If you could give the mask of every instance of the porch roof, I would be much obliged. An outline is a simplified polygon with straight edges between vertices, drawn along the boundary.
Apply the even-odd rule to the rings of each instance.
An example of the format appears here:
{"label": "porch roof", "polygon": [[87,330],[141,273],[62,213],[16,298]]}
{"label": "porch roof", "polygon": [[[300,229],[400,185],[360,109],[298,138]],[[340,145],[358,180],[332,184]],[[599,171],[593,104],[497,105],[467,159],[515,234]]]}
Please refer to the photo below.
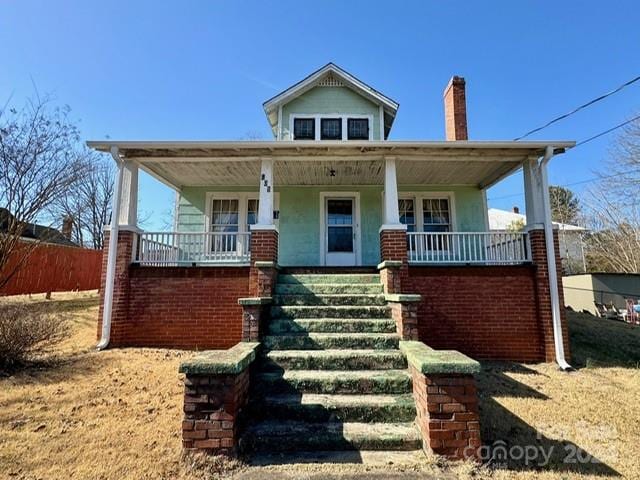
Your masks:
{"label": "porch roof", "polygon": [[397,180],[400,185],[472,185],[486,188],[517,170],[525,159],[542,157],[547,146],[553,146],[557,155],[576,145],[571,141],[544,141],[524,142],[502,141],[227,141],[87,141],[89,147],[105,152],[116,146],[122,158],[134,161],[145,171],[164,183],[176,189],[186,186],[250,186],[256,184],[260,173],[260,161],[265,158],[274,159],[274,185],[383,185],[383,161],[384,157],[395,157],[397,167]]}

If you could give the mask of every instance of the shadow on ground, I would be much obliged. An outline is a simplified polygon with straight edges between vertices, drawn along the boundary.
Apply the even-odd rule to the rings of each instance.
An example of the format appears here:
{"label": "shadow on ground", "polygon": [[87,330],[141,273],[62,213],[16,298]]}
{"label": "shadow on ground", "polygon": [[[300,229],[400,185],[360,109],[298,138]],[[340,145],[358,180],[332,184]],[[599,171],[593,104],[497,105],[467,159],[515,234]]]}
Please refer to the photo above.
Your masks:
{"label": "shadow on ground", "polygon": [[483,362],[482,372],[479,377],[480,410],[483,447],[483,459],[489,467],[517,471],[525,470],[536,471],[552,471],[566,473],[577,473],[587,475],[616,476],[621,475],[603,460],[572,442],[550,438],[537,428],[529,424],[499,403],[496,398],[512,397],[548,400],[547,396],[533,388],[509,377],[506,373],[514,373],[534,375],[544,375],[521,364],[502,362]]}

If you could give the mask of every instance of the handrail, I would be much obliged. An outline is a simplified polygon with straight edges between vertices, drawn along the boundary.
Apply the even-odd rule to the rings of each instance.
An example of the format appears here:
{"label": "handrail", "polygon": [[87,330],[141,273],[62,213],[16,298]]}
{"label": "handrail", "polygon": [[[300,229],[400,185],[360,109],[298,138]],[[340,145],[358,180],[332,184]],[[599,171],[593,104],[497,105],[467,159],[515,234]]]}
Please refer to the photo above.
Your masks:
{"label": "handrail", "polygon": [[408,254],[408,262],[416,264],[471,264],[494,265],[506,265],[527,263],[531,261],[528,234],[520,232],[496,231],[492,232],[407,232]]}
{"label": "handrail", "polygon": [[149,266],[173,266],[197,264],[244,264],[250,262],[250,232],[143,232],[139,234],[134,257],[134,263]]}

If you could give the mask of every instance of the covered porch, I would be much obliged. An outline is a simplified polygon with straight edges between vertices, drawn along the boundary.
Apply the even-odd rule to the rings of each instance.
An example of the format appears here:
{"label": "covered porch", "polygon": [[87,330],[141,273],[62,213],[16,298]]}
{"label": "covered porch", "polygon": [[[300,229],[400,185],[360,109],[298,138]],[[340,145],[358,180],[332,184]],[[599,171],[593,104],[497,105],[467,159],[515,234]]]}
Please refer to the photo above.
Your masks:
{"label": "covered porch", "polygon": [[[134,232],[132,263],[144,266],[188,266],[249,265],[251,260],[251,236],[254,231],[274,230],[278,232],[279,265],[288,266],[374,266],[384,260],[381,255],[380,231],[406,232],[407,262],[416,265],[509,265],[530,263],[532,259],[528,231],[488,232],[485,189],[523,166],[525,170],[525,188],[530,227],[542,224],[543,199],[540,187],[538,158],[544,154],[547,142],[298,142],[113,142],[92,144],[96,149],[113,152],[122,173],[118,210],[119,227]],[[176,231],[144,232],[137,228],[137,176],[140,168],[179,192],[180,200],[176,213]],[[559,153],[570,144],[555,146],[555,153]]]}

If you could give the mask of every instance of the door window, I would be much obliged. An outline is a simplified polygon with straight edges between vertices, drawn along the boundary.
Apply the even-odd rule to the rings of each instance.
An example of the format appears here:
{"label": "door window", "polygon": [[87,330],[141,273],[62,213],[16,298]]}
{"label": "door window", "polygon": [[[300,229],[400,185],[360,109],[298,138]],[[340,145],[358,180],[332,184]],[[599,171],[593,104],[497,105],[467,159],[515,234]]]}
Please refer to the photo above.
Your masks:
{"label": "door window", "polygon": [[327,241],[328,252],[353,252],[354,241],[353,238],[353,201],[349,199],[327,199],[327,229],[328,243]]}

